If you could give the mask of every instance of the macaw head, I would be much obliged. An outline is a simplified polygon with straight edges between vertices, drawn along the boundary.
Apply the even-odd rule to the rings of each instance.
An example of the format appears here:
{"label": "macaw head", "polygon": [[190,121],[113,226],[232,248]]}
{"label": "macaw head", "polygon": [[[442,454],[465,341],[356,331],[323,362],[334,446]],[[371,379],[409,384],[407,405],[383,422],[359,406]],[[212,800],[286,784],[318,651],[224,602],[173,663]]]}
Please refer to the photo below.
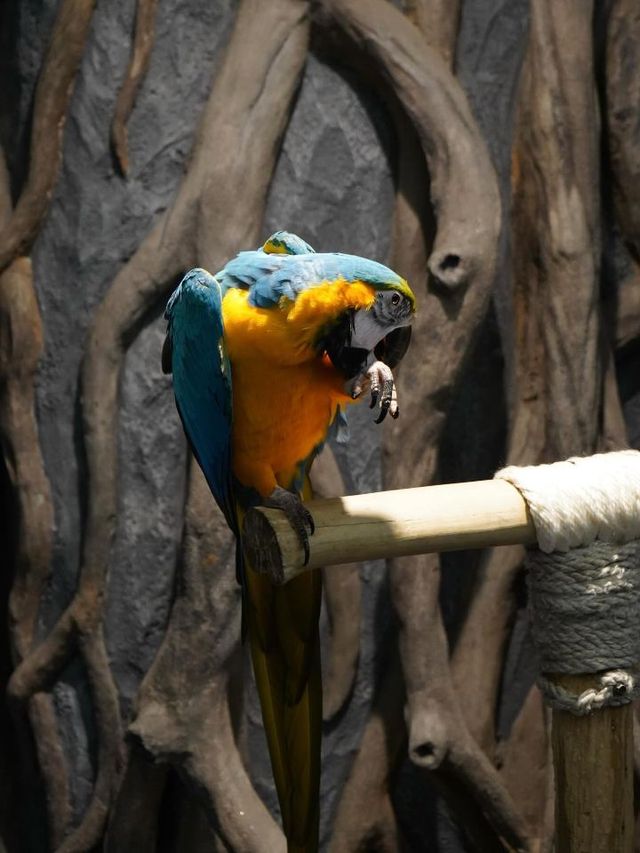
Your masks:
{"label": "macaw head", "polygon": [[381,361],[394,368],[406,352],[411,334],[410,326],[415,308],[415,297],[405,279],[383,264],[358,256],[341,253],[317,253],[301,237],[281,230],[272,235],[259,250],[242,252],[215,275],[224,294],[230,288],[248,291],[247,304],[256,309],[281,309],[286,315],[291,328],[299,330],[301,346],[309,346],[320,355],[327,354],[334,366],[350,381],[374,360]]}
{"label": "macaw head", "polygon": [[327,331],[320,342],[335,367],[343,373],[347,380],[359,374],[372,357],[387,364],[391,368],[395,367],[407,351],[411,336],[411,324],[415,310],[415,298],[406,281],[397,277],[387,285],[375,287],[375,298],[370,306],[349,309]]}

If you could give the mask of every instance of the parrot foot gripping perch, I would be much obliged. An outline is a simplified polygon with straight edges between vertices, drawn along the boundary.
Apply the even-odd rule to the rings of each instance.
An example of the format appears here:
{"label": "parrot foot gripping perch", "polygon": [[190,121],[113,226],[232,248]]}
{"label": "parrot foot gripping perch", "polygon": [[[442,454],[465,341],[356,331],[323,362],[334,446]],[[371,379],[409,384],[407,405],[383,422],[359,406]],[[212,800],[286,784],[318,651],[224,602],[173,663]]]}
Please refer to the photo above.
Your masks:
{"label": "parrot foot gripping perch", "polygon": [[263,502],[265,506],[282,510],[301,542],[304,552],[304,566],[308,563],[310,554],[309,541],[309,536],[314,533],[315,527],[312,515],[302,502],[298,495],[277,485],[270,496]]}

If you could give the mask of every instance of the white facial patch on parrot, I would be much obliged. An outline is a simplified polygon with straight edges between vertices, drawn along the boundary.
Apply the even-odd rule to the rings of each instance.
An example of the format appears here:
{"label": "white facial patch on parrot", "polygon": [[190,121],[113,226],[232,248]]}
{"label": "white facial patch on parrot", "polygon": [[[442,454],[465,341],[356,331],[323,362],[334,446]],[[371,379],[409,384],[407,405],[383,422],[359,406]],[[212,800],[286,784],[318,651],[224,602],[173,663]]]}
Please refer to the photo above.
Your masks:
{"label": "white facial patch on parrot", "polygon": [[390,327],[383,327],[378,321],[373,311],[361,309],[355,312],[353,319],[353,325],[350,344],[351,347],[364,349],[371,352],[390,330]]}

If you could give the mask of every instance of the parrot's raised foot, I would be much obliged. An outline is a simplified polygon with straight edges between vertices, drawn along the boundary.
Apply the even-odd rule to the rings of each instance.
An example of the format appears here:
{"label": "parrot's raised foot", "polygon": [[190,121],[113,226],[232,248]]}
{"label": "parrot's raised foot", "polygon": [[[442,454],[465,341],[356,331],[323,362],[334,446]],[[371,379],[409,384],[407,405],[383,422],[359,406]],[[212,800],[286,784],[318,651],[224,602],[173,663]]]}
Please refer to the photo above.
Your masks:
{"label": "parrot's raised foot", "polygon": [[312,515],[303,504],[299,496],[277,485],[272,493],[264,501],[264,505],[282,510],[299,538],[304,551],[304,566],[308,564],[310,555],[309,536],[314,533],[315,527]]}
{"label": "parrot's raised foot", "polygon": [[362,393],[367,382],[370,386],[371,397],[370,408],[380,407],[380,414],[374,423],[378,424],[383,421],[388,413],[395,419],[399,416],[399,412],[395,382],[391,368],[385,363],[381,361],[375,361],[361,374],[356,379],[351,392],[353,399],[357,399]]}

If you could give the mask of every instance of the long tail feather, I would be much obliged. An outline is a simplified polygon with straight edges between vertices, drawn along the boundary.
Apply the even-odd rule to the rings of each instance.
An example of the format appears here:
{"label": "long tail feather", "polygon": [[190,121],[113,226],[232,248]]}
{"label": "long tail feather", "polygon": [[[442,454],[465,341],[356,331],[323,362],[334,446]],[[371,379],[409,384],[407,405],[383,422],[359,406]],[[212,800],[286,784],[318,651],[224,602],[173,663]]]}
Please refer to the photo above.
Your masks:
{"label": "long tail feather", "polygon": [[320,756],[322,713],[322,699],[318,620],[321,592],[321,580],[319,571],[308,572],[283,587],[275,587],[264,575],[259,575],[247,566],[245,575],[247,586],[247,624],[255,676],[261,703],[263,719],[289,853],[315,853],[318,847]]}

